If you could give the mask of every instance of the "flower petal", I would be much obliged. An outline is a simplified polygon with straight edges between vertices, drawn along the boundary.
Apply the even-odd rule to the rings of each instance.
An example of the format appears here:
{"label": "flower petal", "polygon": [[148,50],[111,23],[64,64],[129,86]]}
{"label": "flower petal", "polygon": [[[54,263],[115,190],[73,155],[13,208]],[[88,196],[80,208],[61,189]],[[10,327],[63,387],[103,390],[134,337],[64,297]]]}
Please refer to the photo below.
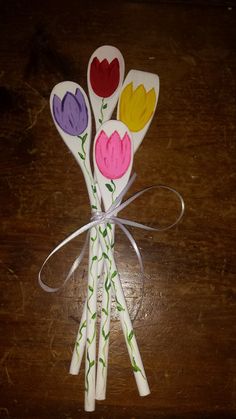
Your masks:
{"label": "flower petal", "polygon": [[88,111],[85,100],[84,96],[78,87],[76,90],[75,96],[79,106],[80,112],[80,121],[79,121],[81,133],[87,128],[88,122]]}
{"label": "flower petal", "polygon": [[108,157],[108,148],[107,146],[108,138],[105,132],[103,131],[101,131],[97,138],[95,146],[95,157],[97,165],[101,173],[105,176],[106,170],[107,170],[106,165],[106,160]]}
{"label": "flower petal", "polygon": [[53,115],[58,125],[63,129],[62,122],[62,103],[60,98],[55,94],[54,93],[52,106],[53,110]]}
{"label": "flower petal", "polygon": [[130,118],[131,102],[133,90],[133,84],[131,83],[129,83],[123,90],[121,94],[120,100],[119,113],[119,118],[123,123],[127,125],[130,130]]}
{"label": "flower petal", "polygon": [[128,134],[126,132],[121,142],[122,146],[122,168],[122,173],[120,177],[124,175],[127,171],[129,167],[131,160],[131,140]]}
{"label": "flower petal", "polygon": [[64,131],[71,135],[79,135],[84,131],[79,128],[80,123],[81,105],[80,107],[75,97],[72,93],[68,92],[67,92],[62,101],[62,109],[63,121]]}

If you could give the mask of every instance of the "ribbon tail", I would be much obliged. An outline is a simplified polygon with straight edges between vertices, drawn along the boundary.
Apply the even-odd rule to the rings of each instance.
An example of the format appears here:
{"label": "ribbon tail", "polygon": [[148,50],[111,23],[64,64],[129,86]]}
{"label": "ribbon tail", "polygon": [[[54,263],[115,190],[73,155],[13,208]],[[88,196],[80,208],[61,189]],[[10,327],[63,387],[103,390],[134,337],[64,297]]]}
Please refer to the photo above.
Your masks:
{"label": "ribbon tail", "polygon": [[149,231],[159,231],[159,229],[151,227],[148,226],[137,222],[125,219],[119,217],[115,217],[113,216],[110,220],[111,224],[112,222],[115,223],[120,222],[120,224],[124,225],[128,225],[132,227],[135,227],[143,229]]}
{"label": "ribbon tail", "polygon": [[[81,251],[79,255],[75,260],[72,265],[62,285],[58,287],[54,288],[49,286],[43,282],[41,276],[43,269],[48,261],[55,252],[65,244],[65,241],[71,241],[69,240],[68,240],[71,236],[60,244],[53,252],[51,252],[42,265],[38,275],[38,282],[41,288],[45,291],[51,293],[59,291],[60,289],[64,287],[71,277],[80,264],[84,256],[88,242],[89,232],[87,232],[85,243],[84,243]],[[72,240],[74,237],[70,239]]]}

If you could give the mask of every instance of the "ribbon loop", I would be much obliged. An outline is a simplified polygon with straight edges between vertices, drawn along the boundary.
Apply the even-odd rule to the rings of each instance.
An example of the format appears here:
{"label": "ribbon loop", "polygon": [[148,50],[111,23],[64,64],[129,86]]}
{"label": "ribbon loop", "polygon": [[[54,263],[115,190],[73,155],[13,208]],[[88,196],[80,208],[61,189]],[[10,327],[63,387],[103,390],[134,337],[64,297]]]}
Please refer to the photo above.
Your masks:
{"label": "ribbon loop", "polygon": [[[99,211],[93,212],[89,223],[81,227],[71,234],[55,247],[42,264],[38,276],[38,282],[42,289],[47,292],[56,292],[62,288],[68,281],[79,266],[83,259],[88,242],[89,230],[94,227],[109,222],[118,225],[121,230],[122,230],[129,240],[137,256],[140,267],[141,273],[144,273],[142,258],[136,242],[132,235],[127,228],[126,225],[150,231],[165,231],[170,229],[179,223],[184,214],[185,208],[184,200],[179,192],[172,188],[164,185],[156,185],[148,187],[136,193],[121,204],[122,199],[133,183],[136,177],[136,173],[134,173],[126,186],[117,197],[107,211]],[[153,228],[137,222],[117,217],[117,214],[140,196],[155,188],[169,190],[177,196],[181,205],[180,213],[174,222],[166,226],[158,228]],[[41,277],[42,271],[46,264],[52,256],[64,246],[84,232],[87,232],[86,239],[79,256],[74,261],[62,285],[56,288],[51,288],[42,281]]]}

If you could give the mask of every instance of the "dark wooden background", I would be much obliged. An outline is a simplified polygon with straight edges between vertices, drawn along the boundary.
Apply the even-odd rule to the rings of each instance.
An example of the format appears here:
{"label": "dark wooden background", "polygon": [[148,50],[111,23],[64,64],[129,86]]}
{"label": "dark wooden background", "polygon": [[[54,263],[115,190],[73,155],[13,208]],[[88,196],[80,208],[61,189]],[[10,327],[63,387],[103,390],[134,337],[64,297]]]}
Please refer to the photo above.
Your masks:
{"label": "dark wooden background", "polygon": [[[134,1],[116,2],[48,1],[19,1],[1,2],[0,63],[1,253],[1,260],[0,418],[66,418],[179,418],[232,418],[236,416],[235,391],[235,229],[235,137],[236,111],[235,94],[236,72],[235,36],[236,18],[234,2],[210,1],[148,2]],[[138,178],[130,193],[151,184],[162,183],[172,186],[182,193],[186,203],[186,214],[179,226],[168,232],[152,234],[134,230],[134,235],[142,251],[146,275],[143,289],[136,259],[125,238],[118,232],[116,254],[127,299],[152,392],[150,396],[142,399],[138,396],[118,319],[113,309],[107,400],[98,403],[94,414],[83,413],[84,368],[77,378],[67,373],[85,295],[86,281],[86,261],[65,289],[54,295],[44,293],[38,286],[37,275],[42,262],[53,247],[67,235],[88,220],[89,210],[87,194],[81,172],[53,126],[48,104],[51,88],[63,79],[77,81],[86,89],[86,69],[89,57],[97,47],[107,43],[118,47],[124,55],[127,71],[133,68],[157,73],[160,77],[161,88],[157,114],[142,146],[135,157],[135,168]],[[155,226],[174,219],[178,204],[168,195],[155,194],[137,201],[124,212],[125,216]],[[81,237],[56,256],[45,273],[50,284],[59,284],[83,242]]]}

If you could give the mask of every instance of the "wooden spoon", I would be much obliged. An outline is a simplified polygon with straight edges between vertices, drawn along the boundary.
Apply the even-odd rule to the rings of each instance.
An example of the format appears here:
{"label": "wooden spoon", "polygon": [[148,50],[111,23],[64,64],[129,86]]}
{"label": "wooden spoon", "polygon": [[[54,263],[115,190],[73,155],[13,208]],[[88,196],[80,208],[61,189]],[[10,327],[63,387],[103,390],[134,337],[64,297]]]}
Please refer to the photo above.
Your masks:
{"label": "wooden spoon", "polygon": [[[126,77],[119,99],[117,114],[117,118],[127,120],[130,124],[131,128],[136,130],[132,132],[132,141],[134,150],[134,154],[141,144],[150,125],[156,109],[159,93],[159,77],[154,74],[136,70],[131,70]],[[102,351],[103,349],[101,332],[100,331],[99,348],[98,356],[100,361],[102,359],[103,361],[98,362],[97,369],[96,399],[105,399],[106,389],[106,370],[104,366],[107,366],[108,348],[108,344],[102,358]],[[106,320],[104,309],[106,305],[106,301],[111,301],[111,288],[109,291],[110,296],[105,288],[103,290],[103,296],[101,320],[101,327]],[[115,227],[114,225],[110,233],[110,239],[113,244],[114,241]],[[108,332],[108,326],[110,321],[106,321],[107,334]],[[110,184],[110,190],[114,188],[112,184]]]}
{"label": "wooden spoon", "polygon": [[[104,209],[107,211],[111,205],[128,183],[131,171],[133,160],[133,155],[131,134],[126,126],[122,123],[118,121],[107,121],[100,129],[96,135],[94,143],[94,167],[95,173],[104,205]],[[109,260],[110,267],[105,279],[103,296],[99,346],[96,394],[96,399],[105,399],[108,359],[108,352],[110,328],[110,317],[111,287],[115,296],[117,310],[119,314],[123,332],[135,377],[140,395],[146,395],[150,393],[140,354],[132,326],[118,273],[114,268],[113,261],[111,260],[112,250],[108,254],[103,247],[103,255],[106,261]],[[113,237],[111,225],[108,223],[102,227],[109,237]]]}
{"label": "wooden spoon", "polygon": [[[99,203],[96,192],[96,188],[91,171],[90,160],[91,126],[91,114],[88,99],[83,89],[77,84],[73,82],[62,82],[55,86],[50,97],[50,107],[55,125],[65,143],[76,159],[83,173],[88,191],[91,205],[93,211],[97,211]],[[96,228],[90,230],[89,260],[88,279],[86,321],[86,340],[87,344],[86,349],[85,376],[85,411],[93,411],[95,408],[95,393],[96,371],[96,315],[97,293],[97,264],[94,264],[93,257],[98,251],[99,242],[97,237]],[[96,237],[93,242],[91,237]]]}

